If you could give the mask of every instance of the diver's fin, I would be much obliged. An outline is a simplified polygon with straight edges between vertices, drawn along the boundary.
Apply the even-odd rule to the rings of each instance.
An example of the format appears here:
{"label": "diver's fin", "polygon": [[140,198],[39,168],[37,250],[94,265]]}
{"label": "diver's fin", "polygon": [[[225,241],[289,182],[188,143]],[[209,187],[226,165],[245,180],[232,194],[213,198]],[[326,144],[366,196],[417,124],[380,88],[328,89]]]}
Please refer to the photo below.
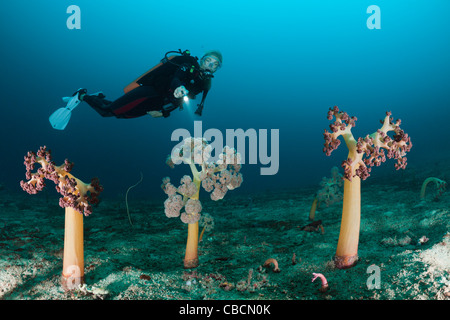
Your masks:
{"label": "diver's fin", "polygon": [[[63,101],[68,101],[67,105],[66,107],[57,109],[49,118],[49,120],[53,128],[57,130],[64,130],[67,125],[69,121],[71,116],[72,110],[76,108],[81,101],[79,98],[78,90],[72,97],[65,97],[64,96]],[[65,99],[68,98],[70,99]]]}
{"label": "diver's fin", "polygon": [[67,125],[69,121],[71,116],[71,112],[69,109],[65,108],[60,108],[55,111],[49,118],[49,120],[53,128],[57,130],[64,130]]}

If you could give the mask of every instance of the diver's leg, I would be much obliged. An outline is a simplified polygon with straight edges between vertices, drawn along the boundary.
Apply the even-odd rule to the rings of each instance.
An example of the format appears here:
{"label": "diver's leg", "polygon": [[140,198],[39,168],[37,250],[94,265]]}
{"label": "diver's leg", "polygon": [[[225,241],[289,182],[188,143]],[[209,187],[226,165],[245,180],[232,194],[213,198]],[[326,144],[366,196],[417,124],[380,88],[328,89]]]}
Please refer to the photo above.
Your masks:
{"label": "diver's leg", "polygon": [[85,94],[87,95],[82,96],[82,100],[84,101],[96,111],[103,117],[108,117],[115,116],[115,114],[111,111],[110,106],[113,103],[110,101],[105,99],[105,97],[103,94],[99,95],[91,95]]}
{"label": "diver's leg", "polygon": [[159,96],[155,89],[153,87],[145,86],[140,86],[130,91],[112,102],[105,99],[103,95],[95,96],[97,95],[85,95],[82,100],[85,101],[103,117],[109,117],[114,116],[118,118],[126,118],[140,116],[146,113],[143,107],[144,104],[148,104],[150,100]]}
{"label": "diver's leg", "polygon": [[132,118],[141,116],[146,114],[149,109],[154,103],[153,101],[159,97],[159,95],[153,87],[145,86],[140,86],[128,92],[114,101],[109,105],[109,108],[114,115],[119,118]]}

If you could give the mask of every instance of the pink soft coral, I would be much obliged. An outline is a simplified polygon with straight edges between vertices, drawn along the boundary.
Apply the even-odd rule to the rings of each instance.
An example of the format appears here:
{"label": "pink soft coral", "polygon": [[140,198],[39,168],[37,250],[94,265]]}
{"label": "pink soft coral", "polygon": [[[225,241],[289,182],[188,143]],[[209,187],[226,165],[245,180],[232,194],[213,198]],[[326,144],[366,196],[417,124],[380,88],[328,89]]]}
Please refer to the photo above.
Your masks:
{"label": "pink soft coral", "polygon": [[[52,161],[51,152],[44,146],[39,149],[36,153],[29,151],[23,160],[26,167],[26,172],[25,176],[28,181],[20,181],[21,188],[30,194],[35,194],[40,191],[45,187],[45,179],[51,180],[56,184],[55,188],[62,196],[59,202],[60,206],[64,208],[71,207],[88,217],[92,212],[92,204],[97,204],[99,200],[98,196],[103,189],[99,182],[98,178],[93,178],[90,184],[85,183],[75,177],[70,173],[73,167],[73,163],[66,159],[62,165],[58,166]],[[36,164],[41,166],[32,174]]]}
{"label": "pink soft coral", "polygon": [[[344,189],[343,210],[340,234],[335,259],[335,265],[339,268],[350,268],[357,262],[357,256],[359,237],[361,202],[360,196],[361,180],[368,179],[372,166],[378,166],[388,158],[397,159],[395,169],[404,169],[407,165],[405,154],[409,152],[412,146],[410,137],[400,128],[401,120],[392,121],[391,112],[386,112],[385,118],[381,121],[382,127],[375,132],[363,138],[355,139],[351,131],[355,125],[356,117],[350,117],[347,113],[340,111],[336,105],[328,111],[328,120],[336,119],[330,126],[331,132],[325,130],[324,134],[325,142],[323,151],[329,156],[340,144],[338,138],[342,136],[348,148],[349,153],[347,159],[343,161],[342,166],[344,170]],[[387,134],[393,131],[392,138]]]}
{"label": "pink soft coral", "polygon": [[[74,165],[66,159],[63,165],[56,166],[52,160],[51,153],[45,146],[39,149],[36,153],[29,151],[25,157],[26,175],[27,181],[20,181],[22,189],[30,194],[35,194],[40,191],[45,187],[45,179],[53,181],[56,185],[56,189],[62,196],[59,201],[60,206],[65,208],[65,223],[64,254],[62,278],[63,287],[69,289],[73,289],[75,284],[80,284],[84,279],[84,258],[83,235],[83,213],[86,217],[92,213],[92,204],[97,204],[99,200],[98,196],[103,189],[97,178],[93,178],[90,184],[85,183],[73,176],[70,172]],[[35,169],[36,164],[41,165],[35,172],[31,172]]]}

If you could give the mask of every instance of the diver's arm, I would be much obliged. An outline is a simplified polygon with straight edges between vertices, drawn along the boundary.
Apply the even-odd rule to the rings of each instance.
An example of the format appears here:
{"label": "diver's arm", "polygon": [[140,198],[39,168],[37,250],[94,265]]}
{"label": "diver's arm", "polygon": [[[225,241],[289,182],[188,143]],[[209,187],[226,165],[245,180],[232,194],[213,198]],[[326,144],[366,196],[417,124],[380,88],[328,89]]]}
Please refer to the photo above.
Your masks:
{"label": "diver's arm", "polygon": [[182,105],[182,97],[177,98],[174,94],[176,89],[182,86],[185,86],[185,80],[187,77],[187,66],[182,65],[175,73],[172,79],[170,84],[169,93],[168,97],[170,102],[178,107],[178,106]]}
{"label": "diver's arm", "polygon": [[202,116],[202,114],[204,106],[204,102],[206,98],[207,94],[209,90],[204,90],[206,91],[203,91],[202,99],[200,103],[200,104],[197,105],[198,107],[196,111],[195,112],[196,115],[201,116]]}
{"label": "diver's arm", "polygon": [[204,105],[205,100],[208,93],[211,88],[211,78],[210,78],[204,81],[204,87],[202,97],[200,104],[197,105],[198,107],[196,111],[195,112],[196,115],[201,116],[203,111]]}
{"label": "diver's arm", "polygon": [[176,88],[180,87],[181,86],[185,86],[185,84],[188,72],[188,66],[186,65],[181,65],[177,70],[175,73],[170,85],[170,88],[172,92],[174,92]]}

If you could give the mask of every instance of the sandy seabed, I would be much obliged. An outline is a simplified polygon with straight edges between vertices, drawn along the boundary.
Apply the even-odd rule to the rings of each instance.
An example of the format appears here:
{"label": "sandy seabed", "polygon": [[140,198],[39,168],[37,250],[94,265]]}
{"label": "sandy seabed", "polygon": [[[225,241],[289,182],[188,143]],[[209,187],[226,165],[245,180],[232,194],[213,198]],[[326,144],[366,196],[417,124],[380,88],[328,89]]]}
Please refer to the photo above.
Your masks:
{"label": "sandy seabed", "polygon": [[[302,228],[311,222],[308,217],[316,189],[310,188],[262,192],[249,195],[229,194],[224,200],[215,202],[202,197],[203,211],[214,218],[214,229],[206,231],[199,245],[199,267],[188,271],[183,268],[183,261],[188,227],[177,218],[168,218],[164,215],[163,192],[160,201],[146,201],[129,198],[130,225],[124,199],[102,201],[95,209],[92,215],[84,218],[85,284],[80,290],[65,291],[60,284],[64,235],[64,210],[59,207],[57,198],[48,198],[43,195],[11,194],[6,190],[0,191],[0,299],[7,300],[285,300],[450,300],[450,197],[448,191],[436,201],[431,185],[424,201],[419,198],[419,190],[424,177],[406,171],[392,183],[393,179],[375,179],[362,182],[362,211],[358,262],[352,269],[340,270],[335,268],[333,263],[340,227],[342,202],[319,207],[315,220],[322,220],[323,230],[306,231]],[[320,291],[320,280],[311,283],[312,273],[322,273],[328,280],[329,288],[324,293]],[[273,266],[262,266],[269,257],[278,260],[280,272],[273,272]],[[375,269],[379,272],[378,283],[374,279]]]}

